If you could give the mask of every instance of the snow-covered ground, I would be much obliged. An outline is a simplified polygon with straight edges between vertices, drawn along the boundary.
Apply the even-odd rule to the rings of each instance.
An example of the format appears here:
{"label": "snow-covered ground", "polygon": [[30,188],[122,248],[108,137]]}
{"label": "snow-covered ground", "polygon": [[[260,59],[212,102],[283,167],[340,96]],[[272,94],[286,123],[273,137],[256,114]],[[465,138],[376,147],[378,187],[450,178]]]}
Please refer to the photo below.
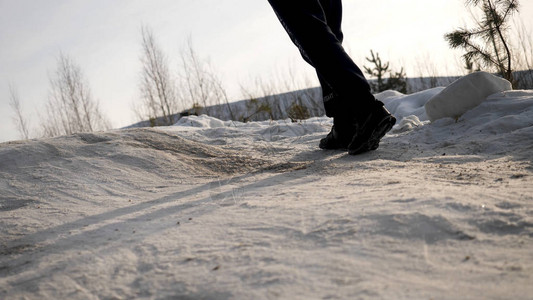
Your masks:
{"label": "snow-covered ground", "polygon": [[533,91],[506,91],[493,94],[457,119],[442,118],[430,123],[423,106],[444,88],[435,88],[407,96],[391,91],[377,95],[400,121],[383,140],[378,150],[354,157],[340,151],[318,150],[318,140],[330,130],[331,118],[314,118],[298,123],[271,121],[243,123],[219,120],[205,116],[182,118],[176,126],[165,128],[137,128],[0,144],[0,299],[337,299],[531,299],[533,289]]}

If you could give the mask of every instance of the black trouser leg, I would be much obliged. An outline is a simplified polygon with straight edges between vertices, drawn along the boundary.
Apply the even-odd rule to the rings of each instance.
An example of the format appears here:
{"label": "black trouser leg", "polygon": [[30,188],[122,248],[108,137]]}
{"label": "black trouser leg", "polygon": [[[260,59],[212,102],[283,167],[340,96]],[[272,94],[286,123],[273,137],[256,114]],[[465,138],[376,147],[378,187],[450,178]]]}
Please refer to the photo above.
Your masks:
{"label": "black trouser leg", "polygon": [[315,68],[323,90],[324,104],[328,116],[333,117],[349,113],[365,112],[374,99],[370,91],[370,87],[362,72],[347,54],[341,44],[343,37],[341,29],[342,7],[340,0],[269,0],[270,3],[294,44],[298,47],[304,59]]}

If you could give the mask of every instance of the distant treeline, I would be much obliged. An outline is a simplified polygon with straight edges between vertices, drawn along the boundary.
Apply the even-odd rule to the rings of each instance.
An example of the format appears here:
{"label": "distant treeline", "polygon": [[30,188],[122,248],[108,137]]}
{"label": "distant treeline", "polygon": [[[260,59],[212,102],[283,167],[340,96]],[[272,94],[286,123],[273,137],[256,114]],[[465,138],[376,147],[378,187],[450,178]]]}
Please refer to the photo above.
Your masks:
{"label": "distant treeline", "polygon": [[[324,116],[325,114],[321,98],[321,91],[319,87],[305,89],[252,99],[248,99],[232,102],[228,104],[220,104],[207,107],[198,107],[186,110],[174,116],[176,120],[184,116],[205,114],[223,120],[229,120],[245,122],[252,121],[261,121],[273,119],[290,119],[296,121],[312,117]],[[407,78],[407,90],[409,94],[437,87],[445,87],[462,76],[437,76],[435,77],[427,77]],[[518,89],[533,89],[533,70],[527,71],[518,71],[513,73],[519,84]],[[153,121],[145,120],[127,127],[148,127],[153,126]]]}

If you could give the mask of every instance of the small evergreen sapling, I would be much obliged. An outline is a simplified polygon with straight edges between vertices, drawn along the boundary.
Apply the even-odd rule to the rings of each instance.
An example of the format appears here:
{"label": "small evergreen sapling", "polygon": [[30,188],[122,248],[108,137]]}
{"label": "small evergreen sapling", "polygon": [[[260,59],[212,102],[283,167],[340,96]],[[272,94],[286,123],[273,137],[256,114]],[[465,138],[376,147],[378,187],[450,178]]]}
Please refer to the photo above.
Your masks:
{"label": "small evergreen sapling", "polygon": [[[373,68],[368,67],[364,66],[364,70],[369,76],[377,78],[375,82],[371,81],[369,83],[373,92],[378,93],[387,90],[396,90],[402,93],[407,93],[407,86],[406,75],[404,72],[403,68],[401,68],[400,72],[395,72],[389,71],[390,62],[383,63],[377,52],[375,54],[371,49],[371,58],[366,58],[369,62],[373,64]],[[386,80],[384,77],[388,71],[389,76]]]}
{"label": "small evergreen sapling", "polygon": [[474,63],[492,69],[496,69],[501,76],[514,84],[512,69],[512,56],[508,41],[507,31],[509,29],[507,24],[510,16],[514,13],[518,11],[519,4],[517,0],[467,0],[466,4],[481,8],[481,20],[475,20],[478,27],[471,29],[461,28],[445,35],[445,38],[452,48],[463,48],[466,52],[463,57],[467,66],[472,68]]}

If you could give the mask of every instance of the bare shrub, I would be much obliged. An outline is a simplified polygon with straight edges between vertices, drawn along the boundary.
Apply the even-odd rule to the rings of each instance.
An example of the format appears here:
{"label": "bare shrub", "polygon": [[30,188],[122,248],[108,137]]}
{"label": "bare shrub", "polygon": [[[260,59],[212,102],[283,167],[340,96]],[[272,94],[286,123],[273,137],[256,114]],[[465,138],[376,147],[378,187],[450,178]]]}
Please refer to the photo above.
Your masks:
{"label": "bare shrub", "polygon": [[15,116],[13,117],[13,121],[22,139],[29,139],[29,135],[28,124],[22,112],[21,103],[19,95],[16,89],[13,84],[9,84],[9,103],[11,107],[15,112]]}
{"label": "bare shrub", "polygon": [[229,102],[226,91],[217,73],[208,61],[200,58],[193,46],[192,40],[190,37],[180,53],[181,61],[181,65],[179,73],[179,82],[178,82],[180,94],[179,96],[188,107],[203,107],[202,113],[210,114],[215,113],[209,111],[210,107],[221,104],[226,104],[231,116],[234,117]]}
{"label": "bare shrub", "polygon": [[253,98],[246,102],[246,108],[247,114],[243,116],[241,116],[241,120],[240,121],[244,122],[248,122],[253,120],[253,118],[260,114],[267,114],[269,117],[269,119],[274,119],[273,115],[272,114],[272,108],[267,102],[258,100],[258,99]]}
{"label": "bare shrub", "polygon": [[74,63],[69,57],[61,53],[57,60],[57,68],[54,77],[50,77],[50,82],[51,88],[48,101],[46,105],[45,115],[41,125],[43,129],[43,136],[48,137],[75,133],[80,132],[90,132],[109,129],[110,123],[100,110],[98,103],[92,99],[91,92],[79,66]]}
{"label": "bare shrub", "polygon": [[141,106],[137,108],[137,114],[141,119],[149,119],[152,126],[171,125],[176,121],[175,116],[178,111],[178,101],[176,95],[175,84],[171,77],[168,60],[156,41],[153,33],[150,28],[144,26],[141,28],[142,40],[142,55],[141,57],[142,69],[140,89],[142,100]]}
{"label": "bare shrub", "polygon": [[515,22],[516,32],[516,36],[512,46],[514,55],[515,67],[518,71],[515,77],[517,88],[526,89],[533,89],[533,40],[531,32],[524,24],[523,22],[519,23]]}
{"label": "bare shrub", "polygon": [[294,102],[290,107],[289,106],[288,115],[292,122],[296,122],[302,120],[304,120],[310,118],[310,114],[309,111],[306,106],[296,102]]}
{"label": "bare shrub", "polygon": [[[241,92],[244,98],[247,102],[246,105],[246,112],[238,118],[245,123],[254,119],[251,119],[261,114],[268,114],[269,119],[274,119],[278,116],[273,115],[273,111],[282,110],[281,101],[279,94],[279,86],[274,81],[274,77],[270,76],[268,81],[260,77],[255,78],[253,82],[249,82],[245,84],[241,84]],[[277,106],[273,108],[270,103],[272,103]]]}
{"label": "bare shrub", "polygon": [[457,79],[460,76],[450,76],[450,74],[467,73],[460,58],[455,57],[456,68],[452,66],[452,70],[450,70],[449,64],[441,65],[437,65],[435,62],[440,60],[433,59],[429,53],[427,53],[420,56],[415,60],[415,64],[412,72],[416,75],[411,77],[407,78],[407,83],[408,87],[407,92],[412,93],[437,87],[447,86]]}
{"label": "bare shrub", "polygon": [[[316,93],[316,89],[311,88],[314,83],[304,74],[296,72],[293,65],[289,63],[282,69],[276,69],[269,77],[258,77],[251,81],[241,85],[241,90],[243,97],[249,101],[247,104],[248,114],[240,118],[249,121],[252,117],[259,120],[265,119],[266,116],[272,119],[283,119],[290,118],[294,120],[300,120],[313,116],[324,115],[324,110],[321,97]],[[301,108],[305,107],[305,111]]]}

